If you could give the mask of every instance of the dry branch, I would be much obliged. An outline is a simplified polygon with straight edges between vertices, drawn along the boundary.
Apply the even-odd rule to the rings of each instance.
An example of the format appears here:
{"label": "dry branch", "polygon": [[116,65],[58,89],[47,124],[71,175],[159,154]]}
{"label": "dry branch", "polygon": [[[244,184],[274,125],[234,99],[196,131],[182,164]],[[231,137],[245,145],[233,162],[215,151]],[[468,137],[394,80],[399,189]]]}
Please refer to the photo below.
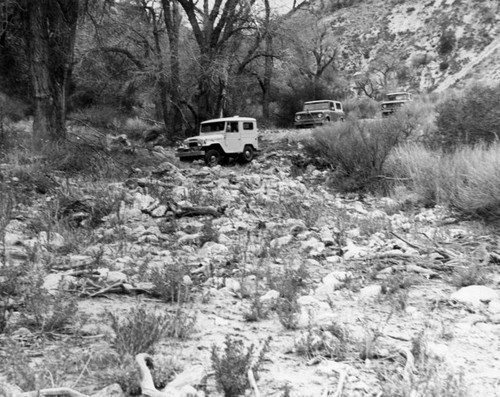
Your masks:
{"label": "dry branch", "polygon": [[26,392],[19,394],[14,397],[36,397],[40,396],[41,397],[88,397],[88,396],[72,389],[64,387],[54,388],[45,389],[34,391]]}

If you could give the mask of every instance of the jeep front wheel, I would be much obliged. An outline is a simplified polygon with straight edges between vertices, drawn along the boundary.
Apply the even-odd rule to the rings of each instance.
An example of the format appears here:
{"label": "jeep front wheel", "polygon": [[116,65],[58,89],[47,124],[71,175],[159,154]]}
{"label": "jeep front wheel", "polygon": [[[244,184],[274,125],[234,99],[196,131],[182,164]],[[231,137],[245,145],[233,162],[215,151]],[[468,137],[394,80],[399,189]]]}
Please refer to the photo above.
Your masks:
{"label": "jeep front wheel", "polygon": [[223,159],[223,156],[221,152],[215,149],[209,149],[205,155],[205,161],[208,166],[212,167],[221,164]]}
{"label": "jeep front wheel", "polygon": [[252,161],[255,155],[254,152],[253,148],[250,146],[245,146],[243,151],[240,157],[241,157],[241,162],[246,163],[248,163]]}

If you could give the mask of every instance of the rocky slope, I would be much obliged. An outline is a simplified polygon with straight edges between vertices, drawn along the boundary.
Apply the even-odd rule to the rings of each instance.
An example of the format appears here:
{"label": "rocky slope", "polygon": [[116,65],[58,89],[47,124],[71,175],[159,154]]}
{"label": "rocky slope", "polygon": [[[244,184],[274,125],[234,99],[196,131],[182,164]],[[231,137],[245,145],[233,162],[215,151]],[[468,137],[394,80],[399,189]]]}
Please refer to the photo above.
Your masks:
{"label": "rocky slope", "polygon": [[[95,373],[109,371],[114,364],[104,358],[113,348],[114,335],[106,313],[127,317],[131,309],[144,305],[164,313],[174,310],[178,305],[164,302],[152,293],[156,271],[172,267],[183,269],[183,284],[191,290],[191,303],[186,306],[197,316],[194,331],[186,340],[166,339],[156,349],[155,359],[174,360],[177,367],[184,368],[200,363],[209,374],[205,390],[208,395],[219,396],[211,366],[211,347],[222,345],[227,334],[257,345],[270,338],[269,346],[256,383],[263,396],[370,396],[395,395],[406,387],[424,394],[432,389],[443,397],[463,386],[462,373],[471,395],[497,396],[500,370],[500,298],[498,289],[499,239],[477,225],[457,222],[445,208],[414,208],[392,198],[363,198],[340,195],[327,186],[327,172],[294,166],[295,153],[280,149],[294,138],[270,132],[265,137],[265,153],[249,165],[208,168],[200,164],[182,165],[169,161],[139,177],[101,187],[109,196],[120,197],[118,209],[105,217],[86,246],[76,252],[68,246],[76,238],[56,232],[37,232],[32,225],[45,216],[44,204],[51,201],[47,196],[37,205],[29,205],[6,224],[4,267],[28,264],[34,269],[44,269],[42,288],[51,293],[62,287],[78,299],[78,312],[84,320],[65,334],[53,333],[46,340],[39,331],[16,325],[22,309],[14,297],[9,301],[13,308],[5,333],[0,336],[0,371],[11,384],[16,379],[8,365],[13,343],[33,361],[57,356],[63,347],[71,352],[72,361],[60,361],[64,373],[84,352],[88,358],[72,376],[56,378],[89,395],[106,385]],[[287,279],[297,284],[296,329],[284,328],[278,304]],[[67,205],[66,217],[77,222],[87,219],[96,197],[81,197],[86,206]],[[83,187],[79,181],[62,181],[60,189]],[[425,368],[412,365],[412,359],[425,361]],[[462,286],[481,281],[488,286]],[[171,153],[161,152],[165,159],[172,159]],[[23,360],[16,358],[19,369]]]}
{"label": "rocky slope", "polygon": [[[396,55],[409,68],[413,76],[412,88],[424,92],[428,90],[443,90],[450,87],[458,86],[472,79],[494,82],[500,81],[499,19],[500,15],[500,4],[493,0],[426,0],[416,1],[394,0],[388,1],[376,0],[360,1],[352,6],[343,8],[324,18],[331,25],[334,41],[338,43],[340,55],[336,65],[350,77],[367,70],[369,64],[379,55]],[[449,47],[440,46],[447,34]]]}

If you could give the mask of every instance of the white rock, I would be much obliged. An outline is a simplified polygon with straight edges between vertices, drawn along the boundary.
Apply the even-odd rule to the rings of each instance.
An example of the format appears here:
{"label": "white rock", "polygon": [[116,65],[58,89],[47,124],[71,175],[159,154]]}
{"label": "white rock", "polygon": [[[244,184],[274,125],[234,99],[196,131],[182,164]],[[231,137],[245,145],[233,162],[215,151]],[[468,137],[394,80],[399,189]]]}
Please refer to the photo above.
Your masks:
{"label": "white rock", "polygon": [[229,251],[228,247],[222,244],[211,241],[209,241],[205,243],[200,251],[200,255],[205,256],[213,257],[219,255],[224,255],[228,253]]}
{"label": "white rock", "polygon": [[366,249],[358,246],[351,241],[352,240],[347,240],[346,242],[346,246],[342,247],[343,253],[344,251],[343,257],[346,259],[356,259],[361,257],[365,255],[366,253]]}
{"label": "white rock", "polygon": [[63,236],[58,233],[54,232],[50,232],[50,236],[47,232],[43,231],[39,233],[38,239],[39,243],[45,246],[47,246],[54,249],[61,248],[65,245],[65,240]]}
{"label": "white rock", "polygon": [[273,239],[270,243],[270,247],[274,249],[283,247],[289,244],[293,241],[293,236],[291,235],[286,235],[281,237]]}
{"label": "white rock", "polygon": [[125,274],[119,271],[109,271],[109,269],[105,268],[101,268],[97,270],[100,274],[102,279],[106,281],[108,283],[115,284],[113,283],[125,282],[128,280],[128,276]]}
{"label": "white rock", "polygon": [[370,286],[363,287],[359,292],[359,298],[362,300],[369,300],[376,299],[381,294],[382,288],[380,285],[368,285]]}
{"label": "white rock", "polygon": [[332,232],[329,227],[325,226],[321,228],[320,233],[320,238],[323,243],[327,246],[330,246],[335,244],[335,240]]}
{"label": "white rock", "polygon": [[377,209],[368,213],[367,217],[371,220],[381,219],[385,219],[388,218],[388,214],[383,211]]}
{"label": "white rock", "polygon": [[272,303],[276,301],[279,297],[280,295],[278,291],[274,290],[270,290],[260,297],[260,301],[263,303]]}
{"label": "white rock", "polygon": [[238,280],[231,278],[226,278],[225,281],[225,287],[232,292],[237,293],[239,293],[241,290],[241,284]]}
{"label": "white rock", "polygon": [[325,249],[325,244],[317,239],[317,238],[313,237],[306,241],[302,242],[301,246],[303,250],[308,252],[310,256],[317,256],[321,254]]}
{"label": "white rock", "polygon": [[91,396],[94,397],[124,397],[125,395],[122,390],[120,386],[117,384],[111,384],[98,392],[95,394]]}
{"label": "white rock", "polygon": [[73,276],[66,275],[60,273],[56,274],[50,274],[45,277],[43,284],[43,288],[48,291],[49,294],[57,294],[59,289],[68,289],[77,283],[77,278]]}
{"label": "white rock", "polygon": [[462,288],[451,295],[451,299],[457,301],[461,303],[477,306],[488,303],[493,300],[497,300],[498,296],[497,292],[490,288],[485,286],[473,285]]}
{"label": "white rock", "polygon": [[426,347],[429,357],[434,358],[438,360],[445,360],[448,353],[448,349],[449,350],[447,345],[441,343],[437,343],[429,342]]}

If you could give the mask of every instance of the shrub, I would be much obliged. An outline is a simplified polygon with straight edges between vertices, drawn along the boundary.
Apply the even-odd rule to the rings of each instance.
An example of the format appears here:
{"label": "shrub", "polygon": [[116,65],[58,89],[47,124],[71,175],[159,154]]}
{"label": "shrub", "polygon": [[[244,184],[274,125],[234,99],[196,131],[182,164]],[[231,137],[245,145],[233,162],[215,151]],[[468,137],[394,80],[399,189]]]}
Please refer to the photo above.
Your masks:
{"label": "shrub", "polygon": [[223,353],[220,353],[215,345],[212,346],[211,359],[213,368],[214,368],[217,387],[224,392],[224,397],[237,397],[244,393],[246,389],[250,386],[247,375],[248,372],[251,368],[255,377],[257,377],[259,368],[263,360],[269,340],[266,343],[260,351],[258,356],[254,358],[254,346],[253,344],[246,348],[242,340],[226,334],[224,345]]}
{"label": "shrub", "polygon": [[453,49],[455,45],[456,41],[455,33],[451,30],[447,30],[441,34],[438,45],[438,49],[437,50],[439,55],[444,56],[450,53]]}
{"label": "shrub", "polygon": [[184,303],[190,300],[190,285],[186,285],[185,280],[185,276],[189,274],[189,270],[187,266],[182,264],[179,260],[172,263],[167,263],[162,269],[154,268],[151,274],[151,280],[154,286],[153,292],[165,302],[173,302]]}
{"label": "shrub", "polygon": [[385,119],[364,121],[356,120],[350,120],[344,123],[336,123],[331,126],[320,129],[314,131],[312,139],[305,142],[305,150],[312,159],[319,158],[334,169],[334,179],[339,188],[346,191],[375,190],[380,187],[380,178],[384,164],[391,150],[403,141],[414,132],[416,126],[408,119],[402,116],[396,116]]}
{"label": "shrub", "polygon": [[441,197],[439,185],[440,175],[441,153],[427,149],[422,144],[412,143],[408,143],[395,149],[388,158],[384,167],[384,173],[394,181],[395,185],[399,186],[404,185],[417,195],[418,200],[425,206],[435,206]]}
{"label": "shrub", "polygon": [[301,333],[295,341],[295,350],[299,355],[303,355],[310,359],[317,356],[326,357],[331,359],[340,360],[344,359],[347,351],[348,343],[348,335],[346,330],[342,327],[336,324],[331,324],[325,327],[314,326],[310,326],[305,332]]}
{"label": "shrub", "polygon": [[129,311],[124,318],[108,311],[108,316],[111,321],[111,326],[115,334],[113,342],[113,347],[121,357],[128,355],[134,356],[140,353],[148,353],[152,352],[156,345],[165,337],[175,337],[183,339],[189,335],[193,328],[195,321],[194,317],[186,313],[182,308],[178,308],[173,314],[161,312],[156,308],[149,309],[142,305]]}
{"label": "shrub", "polygon": [[349,117],[354,117],[360,119],[375,118],[379,112],[380,108],[379,103],[375,100],[368,97],[364,96],[356,98],[352,99],[349,99],[343,102],[344,110]]}
{"label": "shrub", "polygon": [[444,148],[452,149],[461,144],[475,144],[481,142],[485,142],[490,143],[494,141],[498,141],[500,136],[500,109],[497,105],[500,101],[500,84],[490,87],[477,84],[473,84],[466,89],[461,95],[454,95],[436,106],[437,116],[436,122],[438,130],[434,139],[434,143]]}
{"label": "shrub", "polygon": [[498,221],[500,217],[500,144],[484,145],[479,145],[472,147],[463,147],[450,153],[444,153],[426,148],[422,145],[413,144],[397,148],[387,162],[385,169],[386,175],[390,175],[400,180],[399,184],[406,185],[421,197],[423,204],[432,205],[439,203],[449,206],[460,214],[470,217],[478,217],[490,221]]}
{"label": "shrub", "polygon": [[500,144],[494,144],[488,147],[481,145],[473,147],[464,147],[449,155],[443,160],[442,171],[443,176],[441,184],[447,202],[454,209],[467,216],[478,216],[484,219],[496,221],[500,219]]}

